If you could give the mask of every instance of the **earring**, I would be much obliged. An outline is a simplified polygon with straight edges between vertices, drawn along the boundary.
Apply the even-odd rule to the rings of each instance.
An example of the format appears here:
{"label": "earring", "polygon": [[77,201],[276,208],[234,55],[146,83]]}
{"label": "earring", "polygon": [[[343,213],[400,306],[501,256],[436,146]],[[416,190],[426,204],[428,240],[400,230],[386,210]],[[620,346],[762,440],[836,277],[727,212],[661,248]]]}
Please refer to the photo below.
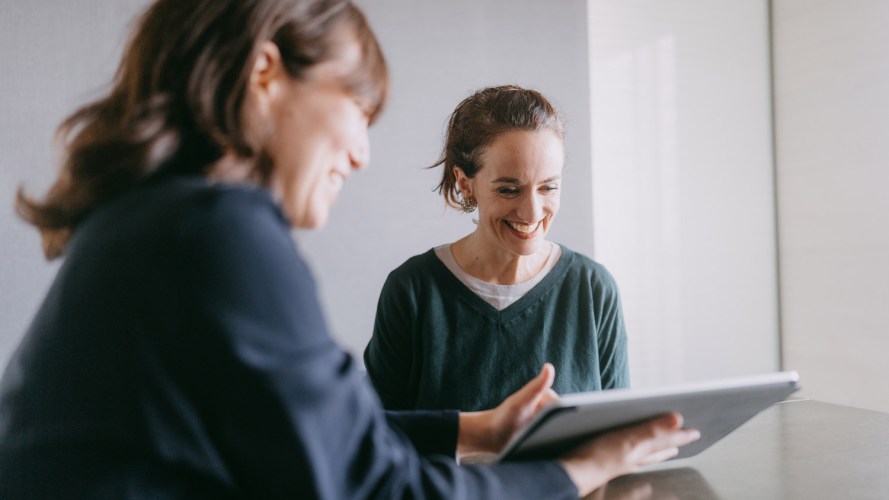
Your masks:
{"label": "earring", "polygon": [[471,197],[465,198],[461,196],[461,198],[459,202],[461,207],[462,211],[466,213],[470,213],[474,211],[477,207],[477,202],[475,198]]}

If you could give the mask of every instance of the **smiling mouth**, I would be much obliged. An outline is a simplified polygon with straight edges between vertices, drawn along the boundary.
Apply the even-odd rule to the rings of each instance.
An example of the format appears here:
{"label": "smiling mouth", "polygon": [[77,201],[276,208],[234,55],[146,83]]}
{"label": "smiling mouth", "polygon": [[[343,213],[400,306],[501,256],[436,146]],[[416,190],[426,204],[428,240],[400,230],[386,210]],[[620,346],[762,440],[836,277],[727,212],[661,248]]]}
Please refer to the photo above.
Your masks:
{"label": "smiling mouth", "polygon": [[518,232],[524,234],[530,234],[536,231],[539,226],[541,221],[533,224],[522,224],[517,222],[509,221],[504,221],[509,227]]}

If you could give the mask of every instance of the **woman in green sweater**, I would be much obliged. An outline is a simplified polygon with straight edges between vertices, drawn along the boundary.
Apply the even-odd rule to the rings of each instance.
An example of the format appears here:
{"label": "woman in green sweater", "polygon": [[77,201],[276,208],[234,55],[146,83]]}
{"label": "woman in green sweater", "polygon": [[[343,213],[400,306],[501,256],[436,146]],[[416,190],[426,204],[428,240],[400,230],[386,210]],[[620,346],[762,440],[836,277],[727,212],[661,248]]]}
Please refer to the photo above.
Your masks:
{"label": "woman in green sweater", "polygon": [[467,411],[491,408],[533,376],[545,361],[556,366],[555,391],[565,393],[619,388],[628,386],[627,342],[617,286],[606,268],[589,258],[545,238],[558,212],[564,159],[564,122],[549,101],[537,91],[511,86],[485,88],[461,102],[451,116],[443,154],[437,165],[444,166],[439,190],[448,205],[468,213],[478,210],[476,230],[458,241],[440,246],[410,259],[390,273],[380,295],[373,334],[364,354],[366,368],[385,406],[391,409],[457,408]]}

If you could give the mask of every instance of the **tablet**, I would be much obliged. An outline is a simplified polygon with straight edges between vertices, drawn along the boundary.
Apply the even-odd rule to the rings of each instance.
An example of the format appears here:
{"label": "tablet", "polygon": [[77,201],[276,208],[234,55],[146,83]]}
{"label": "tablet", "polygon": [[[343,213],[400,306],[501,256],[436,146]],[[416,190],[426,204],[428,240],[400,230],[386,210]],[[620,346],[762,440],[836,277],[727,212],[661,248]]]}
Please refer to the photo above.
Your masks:
{"label": "tablet", "polygon": [[684,427],[698,429],[702,435],[700,439],[679,449],[679,454],[675,458],[683,458],[698,454],[763,410],[784,399],[799,388],[799,375],[795,370],[775,373],[644,389],[624,389],[564,395],[556,402],[542,409],[535,418],[512,439],[498,456],[497,461],[529,460],[555,458],[587,440],[601,433],[648,420],[669,412],[679,412],[684,418]]}

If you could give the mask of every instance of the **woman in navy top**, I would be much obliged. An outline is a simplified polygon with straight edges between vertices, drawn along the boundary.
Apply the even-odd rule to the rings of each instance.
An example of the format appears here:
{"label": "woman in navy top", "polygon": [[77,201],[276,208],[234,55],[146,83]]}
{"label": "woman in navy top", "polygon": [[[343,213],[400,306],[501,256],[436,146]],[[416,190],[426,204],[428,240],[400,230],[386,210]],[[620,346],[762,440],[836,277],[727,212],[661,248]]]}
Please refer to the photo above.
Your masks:
{"label": "woman in navy top", "polygon": [[473,450],[496,451],[545,399],[553,374],[551,366],[492,411],[469,414],[454,411],[385,414],[351,358],[330,339],[317,299],[314,281],[288,231],[322,226],[345,178],[368,163],[367,128],[384,105],[388,76],[380,49],[361,12],[346,0],[157,0],[139,20],[108,95],[74,113],[60,128],[65,153],[57,181],[41,200],[18,194],[18,213],[40,230],[47,256],[65,258],[56,279],[5,372],[0,391],[0,498],[263,498],[508,498],[573,497],[667,453],[692,438],[675,414],[592,442],[560,460],[487,466],[459,466],[453,459]]}

